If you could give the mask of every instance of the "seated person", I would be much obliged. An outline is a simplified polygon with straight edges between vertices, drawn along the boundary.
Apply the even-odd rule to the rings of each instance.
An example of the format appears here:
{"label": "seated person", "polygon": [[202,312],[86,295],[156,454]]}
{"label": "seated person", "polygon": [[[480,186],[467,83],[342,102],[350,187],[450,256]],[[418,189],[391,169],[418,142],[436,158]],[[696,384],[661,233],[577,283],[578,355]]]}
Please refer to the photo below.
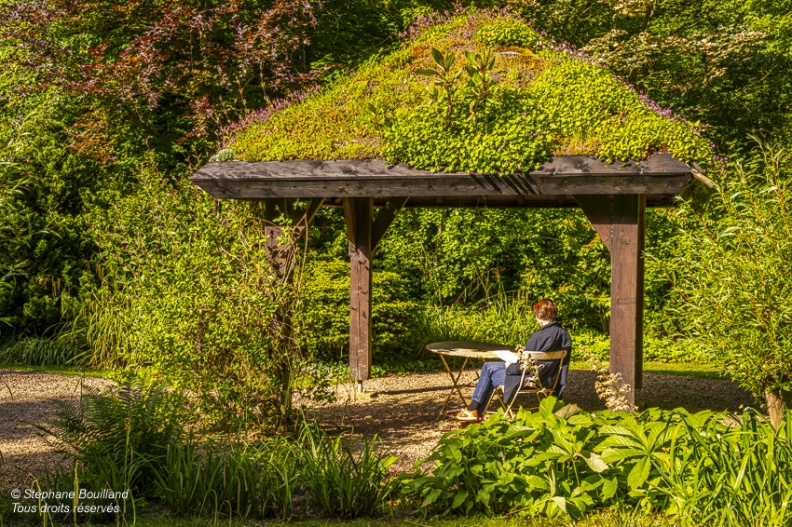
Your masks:
{"label": "seated person", "polygon": [[[468,409],[457,414],[456,418],[461,421],[478,421],[484,413],[496,386],[504,386],[504,400],[508,402],[520,383],[522,373],[519,362],[507,366],[506,362],[486,362],[483,366]],[[566,350],[567,354],[561,367],[568,366],[570,361],[571,341],[570,334],[556,322],[557,308],[555,302],[548,300],[541,300],[533,306],[533,312],[541,328],[530,336],[524,350],[546,352]],[[552,381],[546,382],[546,379],[553,379],[557,371],[553,366],[558,363],[548,361],[540,370],[540,380],[543,386],[551,385]],[[559,382],[558,396],[560,396],[566,380],[562,378]],[[536,366],[541,366],[544,361],[539,361]]]}

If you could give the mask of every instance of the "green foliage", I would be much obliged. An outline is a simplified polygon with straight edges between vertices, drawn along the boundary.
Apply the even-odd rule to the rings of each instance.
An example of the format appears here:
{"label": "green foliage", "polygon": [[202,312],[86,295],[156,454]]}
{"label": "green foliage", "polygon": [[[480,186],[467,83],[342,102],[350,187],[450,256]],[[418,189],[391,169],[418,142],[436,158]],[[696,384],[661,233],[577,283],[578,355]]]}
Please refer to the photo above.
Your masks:
{"label": "green foliage", "polygon": [[688,525],[710,524],[717,519],[720,525],[785,525],[790,516],[784,505],[792,494],[792,481],[788,476],[792,454],[787,438],[792,429],[788,424],[778,432],[768,424],[759,422],[751,411],[746,412],[737,428],[723,424],[723,415],[704,412],[692,416],[683,410],[667,412],[651,409],[636,416],[608,411],[589,415],[572,406],[565,407],[552,397],[542,401],[536,414],[521,409],[513,423],[496,414],[489,421],[445,434],[428,460],[437,462],[431,470],[418,472],[402,479],[403,493],[414,498],[423,513],[488,514],[519,513],[531,516],[537,515],[581,517],[604,505],[622,505],[648,512],[659,511]]}
{"label": "green foliage", "polygon": [[286,522],[294,515],[309,512],[331,518],[355,518],[361,516],[378,516],[383,513],[390,490],[387,468],[397,458],[377,456],[376,438],[354,445],[349,437],[342,435],[330,438],[320,429],[304,424],[296,438],[270,438],[256,443],[235,445],[211,444],[201,447],[191,440],[170,446],[164,462],[156,468],[152,497],[159,498],[176,512],[195,516],[222,515],[238,518],[277,518]]}
{"label": "green foliage", "polygon": [[792,398],[792,364],[789,351],[791,345],[792,307],[788,303],[792,257],[792,219],[788,205],[792,196],[789,181],[790,155],[782,150],[762,149],[759,157],[745,166],[734,164],[718,183],[705,209],[701,210],[695,202],[686,203],[679,215],[689,219],[680,223],[688,249],[674,260],[668,271],[680,297],[680,324],[732,378],[757,397],[772,393],[789,403]]}
{"label": "green foliage", "polygon": [[[118,177],[120,186],[123,181],[123,169],[119,167],[105,167],[74,155],[69,148],[66,127],[72,123],[74,107],[54,97],[43,97],[22,107],[3,108],[0,124],[0,168],[4,189],[0,207],[0,317],[11,325],[0,325],[0,338],[5,341],[30,337],[50,337],[65,329],[63,324],[71,320],[80,290],[94,285],[93,269],[98,260],[95,247],[83,214],[86,201],[108,177]],[[68,355],[83,352],[85,347],[78,344]]]}
{"label": "green foliage", "polygon": [[[548,48],[538,54],[527,48],[491,46],[485,43],[503,38],[501,33],[524,39],[515,28],[521,25],[526,35],[534,33],[528,26],[513,17],[485,12],[473,12],[450,19],[427,30],[413,42],[382,61],[366,64],[354,76],[293,105],[252,115],[231,130],[227,142],[235,157],[242,160],[333,159],[382,157],[391,162],[403,162],[420,169],[496,173],[512,173],[531,168],[554,153],[591,155],[608,159],[641,159],[657,151],[670,151],[681,159],[707,162],[710,150],[685,121],[670,120],[645,107],[638,95],[615,80],[611,74],[596,65]],[[470,54],[467,67],[454,57],[462,50]],[[431,77],[435,86],[429,91],[426,77]],[[469,39],[484,30],[482,38]]]}
{"label": "green foliage", "polygon": [[81,331],[74,331],[74,323],[70,323],[71,329],[67,328],[62,329],[54,336],[49,338],[33,337],[25,337],[21,339],[10,341],[0,344],[0,362],[29,365],[54,365],[58,366],[81,365],[90,363],[90,354]]}
{"label": "green foliage", "polygon": [[[643,343],[643,361],[667,363],[683,363],[696,364],[709,361],[700,344],[689,340],[679,339],[675,340],[668,337],[656,337],[645,335]],[[580,352],[579,358],[586,353],[589,353],[599,360],[604,361],[609,360],[610,341],[607,335],[588,330],[573,332],[573,345]]]}
{"label": "green foliage", "polygon": [[[313,356],[324,359],[341,359],[347,355],[349,340],[349,307],[350,283],[348,262],[318,260],[307,264],[304,279],[304,307],[300,315],[304,325],[307,344]],[[401,354],[414,343],[414,325],[421,305],[411,298],[404,278],[394,272],[374,270],[373,281],[372,321],[374,352],[381,356],[386,353],[390,356]]]}
{"label": "green foliage", "polygon": [[439,308],[459,303],[467,307],[478,301],[486,302],[506,291],[521,295],[527,303],[550,297],[560,304],[562,323],[570,327],[588,327],[606,330],[609,313],[608,279],[610,271],[610,261],[607,251],[581,213],[563,210],[511,210],[477,209],[402,211],[378,248],[377,262],[384,269],[398,271],[423,288],[418,294]]}
{"label": "green foliage", "polygon": [[533,20],[535,25],[561,41],[567,41],[602,61],[612,70],[665,106],[673,108],[689,119],[702,122],[701,128],[720,144],[729,144],[729,150],[747,150],[746,136],[750,134],[774,137],[780,140],[789,133],[789,116],[792,109],[792,84],[787,73],[790,69],[792,29],[791,7],[787,0],[764,1],[712,0],[689,2],[682,0],[508,0],[504,3],[513,11]]}
{"label": "green foliage", "polygon": [[[95,209],[103,210],[118,196],[138,191],[137,168],[143,158],[152,158],[172,177],[205,158],[215,147],[217,128],[259,105],[314,78],[290,61],[304,55],[307,25],[313,22],[311,4],[300,1],[251,1],[230,5],[218,1],[135,2],[115,1],[82,3],[77,9],[68,1],[56,0],[37,6],[23,2],[0,2],[0,118],[0,322],[0,339],[6,342],[34,338],[50,338],[75,328],[69,324],[91,299],[101,279],[101,258],[87,217]],[[72,355],[86,351],[85,344],[76,343]]]}
{"label": "green foliage", "polygon": [[195,391],[206,419],[223,427],[244,427],[253,422],[276,424],[289,416],[296,369],[301,362],[299,332],[294,326],[292,313],[300,307],[297,287],[274,274],[265,245],[264,221],[257,207],[243,204],[232,205],[219,212],[209,196],[183,184],[175,185],[147,168],[143,193],[118,200],[106,213],[96,215],[93,226],[102,246],[107,287],[100,290],[82,315],[96,363],[144,368],[174,388]]}
{"label": "green foliage", "polygon": [[152,496],[158,498],[178,515],[203,516],[222,514],[242,518],[266,518],[275,517],[285,521],[292,516],[292,501],[299,488],[298,453],[292,444],[281,438],[272,438],[253,445],[212,445],[202,448],[194,439],[169,446],[164,462],[159,465],[154,475]]}
{"label": "green foliage", "polygon": [[681,519],[683,524],[716,525],[777,526],[788,525],[791,520],[788,504],[792,496],[792,484],[787,467],[792,459],[789,440],[792,435],[792,414],[787,413],[784,427],[777,431],[759,415],[749,411],[744,413],[742,422],[736,428],[727,428],[713,418],[700,426],[691,419],[685,421],[687,443],[671,445],[669,453],[670,460],[662,464],[661,468],[667,475],[667,493],[673,502],[667,512]]}
{"label": "green foliage", "polygon": [[77,402],[57,401],[57,417],[41,429],[55,446],[83,469],[81,485],[95,491],[106,489],[121,491],[128,489],[137,497],[149,491],[155,469],[165,458],[168,448],[179,440],[186,414],[184,399],[159,385],[143,386],[127,381],[104,393],[96,389],[86,389]]}
{"label": "green foliage", "polygon": [[361,445],[356,455],[343,436],[328,438],[321,430],[305,427],[298,441],[300,446],[300,479],[308,493],[308,502],[325,516],[331,518],[353,518],[361,516],[375,516],[382,513],[390,490],[388,468],[397,458],[392,456],[383,458],[376,456],[373,442],[366,441]]}
{"label": "green foliage", "polygon": [[427,306],[420,321],[419,329],[422,343],[463,340],[500,343],[506,345],[524,344],[530,334],[539,329],[532,308],[533,303],[523,295],[513,295],[500,294],[480,301],[470,306],[464,306],[457,303],[444,306]]}
{"label": "green foliage", "polygon": [[332,518],[350,518],[382,515],[391,491],[388,468],[397,458],[380,456],[376,438],[355,443],[345,435],[330,438],[318,428],[304,424],[296,438],[274,437],[249,443],[199,442],[193,434],[186,435],[184,421],[188,417],[184,397],[157,385],[142,386],[128,381],[106,393],[88,389],[77,403],[60,402],[57,417],[43,430],[56,446],[77,462],[73,473],[59,473],[52,477],[53,488],[64,492],[86,488],[92,491],[130,489],[130,500],[141,507],[146,499],[159,501],[179,515],[245,518],[276,518],[289,521],[298,506],[300,513],[313,512]]}
{"label": "green foliage", "polygon": [[491,24],[485,25],[478,30],[474,36],[476,41],[489,46],[514,46],[524,48],[532,48],[537,45],[540,37],[535,31],[519,20],[508,18]]}
{"label": "green foliage", "polygon": [[308,62],[312,69],[322,70],[325,77],[347,73],[348,69],[359,65],[374,54],[392,49],[399,41],[399,32],[405,29],[415,19],[451,7],[450,3],[443,0],[324,0],[314,7],[316,22],[309,30],[310,45],[306,49]]}

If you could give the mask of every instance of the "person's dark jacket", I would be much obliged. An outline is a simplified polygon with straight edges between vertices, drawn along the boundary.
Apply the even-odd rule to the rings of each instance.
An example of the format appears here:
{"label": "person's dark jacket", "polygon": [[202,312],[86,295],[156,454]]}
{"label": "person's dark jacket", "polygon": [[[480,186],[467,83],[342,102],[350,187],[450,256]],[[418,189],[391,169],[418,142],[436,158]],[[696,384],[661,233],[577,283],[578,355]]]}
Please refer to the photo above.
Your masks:
{"label": "person's dark jacket", "polygon": [[[561,327],[559,323],[554,321],[535,332],[530,336],[524,350],[533,351],[548,352],[566,350],[567,354],[561,366],[562,371],[555,395],[560,397],[566,384],[566,374],[570,362],[571,350],[571,338],[568,332]],[[518,362],[507,367],[504,388],[504,400],[509,401],[520,383],[522,371]],[[538,361],[539,375],[542,386],[550,388],[557,373],[558,361]]]}

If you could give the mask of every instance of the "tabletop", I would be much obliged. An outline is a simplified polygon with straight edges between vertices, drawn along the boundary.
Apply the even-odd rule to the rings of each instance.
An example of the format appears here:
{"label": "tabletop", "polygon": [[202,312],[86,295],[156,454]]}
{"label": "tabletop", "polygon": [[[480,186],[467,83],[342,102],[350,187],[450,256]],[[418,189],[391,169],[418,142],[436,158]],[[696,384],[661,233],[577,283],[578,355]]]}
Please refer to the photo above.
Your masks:
{"label": "tabletop", "polygon": [[515,347],[501,344],[470,341],[449,341],[428,344],[425,348],[429,351],[443,355],[469,358],[485,360],[490,359],[496,360],[499,358],[491,351],[498,350],[505,350],[514,351]]}

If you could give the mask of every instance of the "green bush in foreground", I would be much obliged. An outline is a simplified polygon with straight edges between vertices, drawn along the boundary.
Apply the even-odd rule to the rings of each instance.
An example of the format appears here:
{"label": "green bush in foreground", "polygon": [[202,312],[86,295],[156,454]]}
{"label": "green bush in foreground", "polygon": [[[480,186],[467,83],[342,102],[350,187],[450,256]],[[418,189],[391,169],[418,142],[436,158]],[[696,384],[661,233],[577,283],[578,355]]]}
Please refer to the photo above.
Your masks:
{"label": "green bush in foreground", "polygon": [[[179,442],[186,414],[185,399],[160,385],[141,386],[127,381],[105,392],[88,388],[76,402],[57,400],[57,417],[40,429],[55,447],[83,469],[75,483],[94,491],[105,489],[130,489],[133,498],[147,493],[157,466],[164,461],[168,450]],[[67,474],[65,479],[71,483],[72,475]]]}
{"label": "green bush in foreground", "polygon": [[679,214],[690,219],[683,227],[682,247],[688,247],[666,267],[681,301],[677,317],[685,332],[702,343],[710,357],[737,382],[757,398],[764,396],[772,420],[777,424],[784,418],[784,407],[792,410],[792,356],[789,352],[792,342],[792,305],[789,301],[792,267],[792,217],[790,213],[792,157],[788,151],[759,146],[753,160],[743,165],[735,163],[716,185],[708,210],[703,211],[693,202],[686,202]]}
{"label": "green bush in foreground", "polygon": [[[83,500],[83,505],[118,506],[118,517],[129,518],[145,508],[147,502],[161,503],[177,515],[289,520],[293,515],[344,518],[383,515],[391,492],[388,468],[397,458],[381,455],[376,438],[355,442],[346,434],[330,437],[315,426],[303,424],[297,437],[273,436],[250,442],[236,440],[198,441],[194,435],[186,433],[188,417],[185,398],[160,386],[142,386],[127,382],[105,393],[92,390],[85,393],[77,403],[60,403],[57,416],[44,431],[50,439],[75,464],[72,472],[50,474],[33,487],[79,493],[81,489],[92,491],[130,489],[129,495],[102,501]],[[102,520],[113,518],[114,511],[103,510],[97,513],[72,512],[65,516],[47,515],[47,520]]]}
{"label": "green bush in foreground", "polygon": [[666,411],[648,410],[637,415],[607,411],[596,414],[585,413],[575,406],[564,406],[553,397],[545,399],[536,413],[521,410],[512,423],[499,414],[484,423],[446,434],[428,460],[437,462],[433,470],[416,472],[402,481],[404,491],[424,514],[515,514],[582,517],[603,506],[624,505],[648,512],[661,512],[685,525],[716,525],[775,526],[789,525],[792,515],[786,504],[792,499],[792,448],[788,442],[792,429],[790,419],[778,432],[750,411],[744,412],[740,423],[731,428],[725,415],[703,412],[692,415],[683,410]]}
{"label": "green bush in foreground", "polygon": [[[128,383],[110,394],[88,393],[80,405],[64,406],[52,432],[80,463],[73,472],[56,476],[40,487],[69,491],[131,488],[131,495],[117,500],[119,518],[136,514],[152,501],[181,516],[287,520],[296,517],[350,518],[384,516],[397,503],[407,512],[414,508],[425,515],[521,515],[579,519],[596,518],[604,507],[647,517],[665,516],[669,522],[682,525],[787,526],[792,518],[787,504],[792,498],[792,419],[777,431],[749,409],[739,419],[706,412],[648,410],[638,414],[605,412],[590,414],[547,397],[535,414],[521,409],[513,422],[498,414],[484,423],[447,433],[427,461],[436,462],[431,469],[392,479],[387,470],[396,458],[379,454],[375,439],[355,443],[346,435],[331,437],[308,424],[293,438],[275,436],[257,441],[198,441],[184,434],[175,399],[160,388],[140,388]],[[49,520],[86,520],[86,514],[58,517]],[[107,519],[113,515],[103,514],[93,519]]]}

